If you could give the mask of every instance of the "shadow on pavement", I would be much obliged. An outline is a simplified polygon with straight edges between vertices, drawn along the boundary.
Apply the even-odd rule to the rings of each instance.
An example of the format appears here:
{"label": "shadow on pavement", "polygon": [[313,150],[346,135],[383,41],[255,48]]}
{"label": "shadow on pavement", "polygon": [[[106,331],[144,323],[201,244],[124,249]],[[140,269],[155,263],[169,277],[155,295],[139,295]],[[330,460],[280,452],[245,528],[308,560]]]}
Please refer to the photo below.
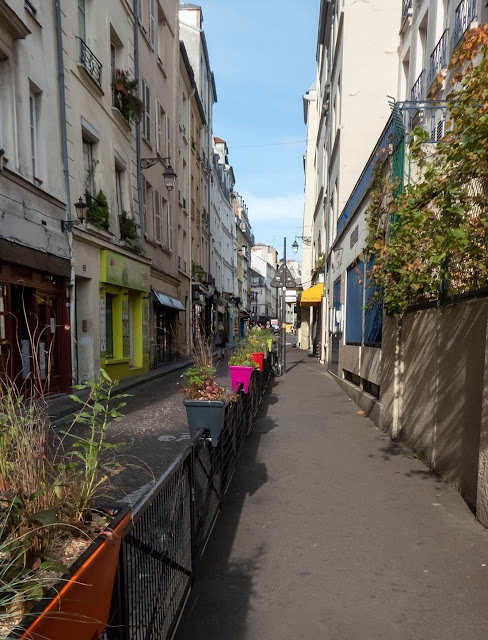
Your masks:
{"label": "shadow on pavement", "polygon": [[223,500],[223,507],[205,552],[199,563],[196,580],[174,640],[245,640],[247,619],[250,598],[253,594],[253,577],[261,570],[262,558],[267,550],[261,545],[249,550],[245,556],[237,557],[233,556],[233,547],[243,508],[247,497],[255,495],[268,480],[266,464],[259,462],[258,452],[261,441],[277,424],[267,416],[268,407],[276,400],[273,393],[273,379],[271,379],[252,429],[246,441],[244,450],[229,489]]}

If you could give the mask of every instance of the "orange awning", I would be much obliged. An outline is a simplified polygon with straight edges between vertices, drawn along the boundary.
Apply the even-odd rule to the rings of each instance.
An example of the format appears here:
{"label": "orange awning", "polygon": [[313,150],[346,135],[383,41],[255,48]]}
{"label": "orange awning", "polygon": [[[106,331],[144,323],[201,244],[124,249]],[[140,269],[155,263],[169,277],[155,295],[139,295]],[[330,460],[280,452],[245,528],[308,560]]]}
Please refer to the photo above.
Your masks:
{"label": "orange awning", "polygon": [[315,285],[308,289],[303,291],[301,296],[300,305],[304,307],[318,306],[321,302],[323,296],[324,288],[323,282],[319,284]]}

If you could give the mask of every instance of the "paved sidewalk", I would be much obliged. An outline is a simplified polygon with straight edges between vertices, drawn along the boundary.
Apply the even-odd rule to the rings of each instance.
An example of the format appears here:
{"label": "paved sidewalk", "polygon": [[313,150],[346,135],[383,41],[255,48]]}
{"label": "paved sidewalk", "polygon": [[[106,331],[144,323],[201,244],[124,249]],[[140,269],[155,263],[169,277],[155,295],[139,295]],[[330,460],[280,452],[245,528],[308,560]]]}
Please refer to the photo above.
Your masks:
{"label": "paved sidewalk", "polygon": [[262,405],[202,561],[175,640],[474,640],[488,637],[488,532],[477,522],[457,492],[434,475],[403,446],[394,443],[366,418],[357,415],[358,409],[320,365],[304,351],[288,349],[288,374],[274,381]]}

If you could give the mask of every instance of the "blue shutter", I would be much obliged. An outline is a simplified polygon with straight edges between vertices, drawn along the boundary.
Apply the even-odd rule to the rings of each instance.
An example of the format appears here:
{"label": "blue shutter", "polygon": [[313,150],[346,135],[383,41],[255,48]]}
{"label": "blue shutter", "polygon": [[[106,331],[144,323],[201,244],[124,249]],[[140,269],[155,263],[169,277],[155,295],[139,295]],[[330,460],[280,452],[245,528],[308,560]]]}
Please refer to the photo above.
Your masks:
{"label": "blue shutter", "polygon": [[361,345],[362,341],[363,298],[364,282],[364,263],[361,261],[347,271],[346,313],[346,344]]}
{"label": "blue shutter", "polygon": [[[377,347],[381,347],[382,335],[383,305],[380,301],[373,301],[373,296],[380,290],[375,286],[372,278],[368,277],[366,280],[365,303],[365,319],[364,340],[365,346]],[[367,272],[370,272],[374,264],[374,256],[367,262]]]}

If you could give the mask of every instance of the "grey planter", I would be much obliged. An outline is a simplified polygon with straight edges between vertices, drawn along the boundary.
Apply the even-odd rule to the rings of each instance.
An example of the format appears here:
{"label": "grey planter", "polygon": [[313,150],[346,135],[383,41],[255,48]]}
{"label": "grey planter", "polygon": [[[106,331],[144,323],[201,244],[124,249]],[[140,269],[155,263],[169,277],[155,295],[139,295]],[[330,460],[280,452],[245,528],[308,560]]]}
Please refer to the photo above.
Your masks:
{"label": "grey planter", "polygon": [[185,400],[184,404],[186,408],[189,430],[192,437],[196,436],[199,430],[204,429],[210,431],[212,446],[216,447],[218,443],[220,432],[224,424],[226,401],[189,400]]}

